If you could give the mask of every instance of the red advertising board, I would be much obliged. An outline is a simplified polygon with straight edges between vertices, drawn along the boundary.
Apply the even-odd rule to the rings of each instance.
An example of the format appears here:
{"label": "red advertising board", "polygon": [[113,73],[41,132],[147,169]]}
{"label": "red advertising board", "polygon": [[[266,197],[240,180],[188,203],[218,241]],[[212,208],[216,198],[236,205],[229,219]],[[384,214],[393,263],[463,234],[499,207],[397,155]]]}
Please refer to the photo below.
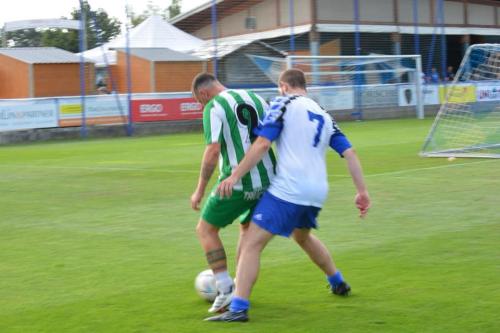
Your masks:
{"label": "red advertising board", "polygon": [[201,104],[196,102],[193,98],[176,98],[172,99],[156,99],[134,100],[131,101],[132,111],[132,122],[149,122],[160,121],[179,120],[202,119],[203,109]]}

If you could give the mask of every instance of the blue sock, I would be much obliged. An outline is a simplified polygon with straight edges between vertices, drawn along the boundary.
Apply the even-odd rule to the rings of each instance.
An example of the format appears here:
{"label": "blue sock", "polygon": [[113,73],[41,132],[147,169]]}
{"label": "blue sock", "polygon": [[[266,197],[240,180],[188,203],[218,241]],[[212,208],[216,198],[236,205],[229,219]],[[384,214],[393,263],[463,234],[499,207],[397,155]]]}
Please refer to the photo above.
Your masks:
{"label": "blue sock", "polygon": [[233,298],[230,305],[230,311],[233,312],[238,312],[248,310],[250,303],[248,300],[241,298],[237,297],[233,297]]}
{"label": "blue sock", "polygon": [[338,285],[344,281],[344,280],[340,271],[337,271],[334,275],[326,277],[331,286],[334,287]]}

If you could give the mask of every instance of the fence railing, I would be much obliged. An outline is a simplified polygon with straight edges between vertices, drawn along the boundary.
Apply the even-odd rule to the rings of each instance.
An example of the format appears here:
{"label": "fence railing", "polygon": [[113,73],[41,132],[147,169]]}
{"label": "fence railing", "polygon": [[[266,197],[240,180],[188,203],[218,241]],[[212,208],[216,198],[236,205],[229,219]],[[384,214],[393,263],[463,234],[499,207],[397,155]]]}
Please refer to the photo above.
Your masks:
{"label": "fence railing", "polygon": [[[127,95],[98,95],[85,97],[85,111],[82,107],[80,96],[47,98],[0,100],[0,132],[42,128],[49,128],[119,124],[135,123],[202,119],[203,107],[193,99],[190,92],[133,94],[129,106],[127,102]],[[363,106],[366,110],[383,108],[389,105],[401,108],[415,106],[417,96],[414,85],[404,84],[387,84],[383,85],[363,85]],[[309,89],[310,96],[326,109],[334,114],[339,110],[354,110],[354,94],[355,86],[316,87]],[[460,93],[454,93],[455,102],[472,103],[478,101],[500,101],[500,80],[486,83],[476,82],[464,82],[459,84]],[[437,84],[427,84],[422,87],[423,105],[439,105],[445,101],[447,85]],[[278,94],[277,88],[253,89],[265,99],[269,100]]]}

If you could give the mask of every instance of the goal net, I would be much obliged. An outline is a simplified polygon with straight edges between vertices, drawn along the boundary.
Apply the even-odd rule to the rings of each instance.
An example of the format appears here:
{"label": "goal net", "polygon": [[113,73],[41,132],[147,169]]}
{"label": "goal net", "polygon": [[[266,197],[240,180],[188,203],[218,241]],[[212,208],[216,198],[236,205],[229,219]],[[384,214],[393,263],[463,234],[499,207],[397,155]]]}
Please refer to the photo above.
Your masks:
{"label": "goal net", "polygon": [[500,158],[500,44],[479,44],[469,47],[452,84],[447,87],[445,103],[441,107],[422,149],[421,155],[428,157],[477,157]]}
{"label": "goal net", "polygon": [[390,112],[396,117],[402,116],[401,111],[405,111],[410,115],[414,115],[423,119],[423,103],[421,81],[421,59],[419,55],[405,55],[401,56],[389,55],[373,55],[366,56],[289,56],[285,58],[269,57],[257,55],[248,55],[254,63],[272,82],[277,83],[280,73],[287,68],[294,68],[301,69],[306,75],[309,95],[328,111],[347,110],[354,116],[375,118],[382,113]]}

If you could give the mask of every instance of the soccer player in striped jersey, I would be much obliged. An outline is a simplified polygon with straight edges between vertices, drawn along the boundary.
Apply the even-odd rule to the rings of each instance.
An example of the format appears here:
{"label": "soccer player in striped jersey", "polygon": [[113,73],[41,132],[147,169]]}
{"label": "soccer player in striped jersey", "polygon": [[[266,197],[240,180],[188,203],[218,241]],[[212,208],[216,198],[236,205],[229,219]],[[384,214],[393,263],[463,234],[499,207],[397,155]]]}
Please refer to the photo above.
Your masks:
{"label": "soccer player in striped jersey", "polygon": [[315,102],[307,97],[305,77],[301,70],[291,69],[282,73],[279,81],[280,91],[284,96],[276,98],[271,104],[262,125],[258,130],[259,136],[243,160],[230,176],[219,185],[218,192],[222,196],[231,195],[234,184],[263,157],[271,146],[271,142],[275,140],[278,153],[277,175],[255,209],[248,231],[241,240],[242,244],[237,270],[237,286],[229,311],[221,315],[206,319],[210,321],[248,321],[249,297],[259,271],[261,252],[274,235],[292,236],[318,267],[325,273],[333,294],[347,296],[351,289],[337,269],[325,245],[309,231],[317,226],[316,219],[327,196],[328,188],[325,153],[329,146],[347,160],[347,164],[357,190],[355,201],[361,217],[365,216],[370,205],[370,200],[357,156],[350,143],[330,116]]}
{"label": "soccer player in striped jersey", "polygon": [[[200,73],[193,79],[192,92],[196,100],[204,105],[203,118],[203,124],[206,146],[201,165],[201,169],[197,187],[191,198],[192,209],[198,210],[205,193],[206,187],[218,162],[219,166],[219,176],[217,184],[231,175],[232,171],[240,162],[256,137],[253,133],[253,129],[258,126],[259,120],[263,119],[266,102],[259,96],[250,91],[227,89],[212,75],[208,73]],[[215,276],[218,294],[209,312],[217,312],[222,310],[230,303],[234,287],[233,282],[228,272],[226,254],[221,240],[219,236],[219,230],[230,224],[239,217],[241,224],[240,238],[244,236],[253,210],[262,194],[268,187],[275,172],[275,160],[272,150],[268,150],[260,161],[235,183],[232,195],[227,198],[222,199],[215,193],[216,185],[205,203],[201,212],[201,217],[197,226],[197,233],[201,244],[206,254],[208,263]],[[237,260],[240,254],[238,243]]]}

